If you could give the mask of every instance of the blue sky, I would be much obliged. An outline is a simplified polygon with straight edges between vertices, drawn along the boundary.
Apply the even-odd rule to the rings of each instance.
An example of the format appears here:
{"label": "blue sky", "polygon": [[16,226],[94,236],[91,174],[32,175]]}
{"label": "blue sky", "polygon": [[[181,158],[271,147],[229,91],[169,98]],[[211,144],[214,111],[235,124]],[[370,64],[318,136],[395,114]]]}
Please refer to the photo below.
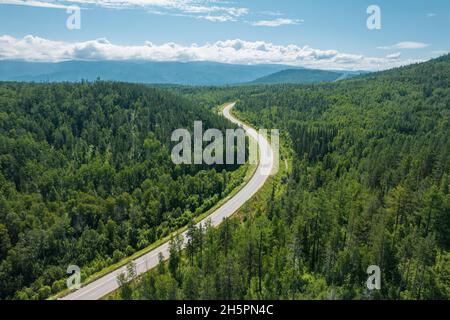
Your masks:
{"label": "blue sky", "polygon": [[[0,45],[0,59],[21,59],[45,61],[56,61],[72,59],[138,59],[161,60],[210,60],[235,63],[282,63],[312,67],[347,69],[378,69],[432,58],[450,50],[450,0],[426,0],[404,1],[382,0],[244,0],[240,1],[182,0],[76,0],[67,1],[47,0],[24,1],[20,0],[0,0]],[[69,30],[66,26],[67,15],[66,6],[76,5],[81,7],[81,30]],[[368,5],[378,5],[381,10],[381,30],[369,30],[366,25]]]}

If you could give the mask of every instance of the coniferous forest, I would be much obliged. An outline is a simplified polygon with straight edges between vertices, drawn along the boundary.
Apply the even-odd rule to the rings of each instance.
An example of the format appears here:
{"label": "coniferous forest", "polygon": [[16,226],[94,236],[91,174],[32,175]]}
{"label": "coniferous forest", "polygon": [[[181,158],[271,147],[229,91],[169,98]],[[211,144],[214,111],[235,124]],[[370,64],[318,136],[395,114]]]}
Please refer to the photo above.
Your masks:
{"label": "coniferous forest", "polygon": [[[181,251],[178,239],[172,240],[170,260],[139,279],[125,284],[113,298],[133,299],[450,299],[450,202],[449,185],[450,161],[450,55],[432,61],[334,83],[308,86],[287,85],[229,88],[223,91],[213,90],[210,97],[212,101],[233,94],[239,98],[236,114],[261,128],[279,128],[285,136],[284,143],[291,152],[291,167],[266,188],[265,194],[246,207],[234,218],[227,220],[217,229],[208,228],[200,230],[191,226],[187,250]],[[367,275],[366,270],[372,264],[381,268],[381,291],[368,291],[366,285]],[[199,89],[196,94],[205,100],[205,89]],[[195,95],[192,91],[184,89],[184,94]]]}
{"label": "coniferous forest", "polygon": [[[188,224],[189,240],[184,251],[178,238],[172,237],[169,261],[161,261],[157,268],[132,281],[123,281],[122,287],[108,298],[135,299],[450,299],[450,55],[427,62],[335,82],[310,85],[260,85],[229,87],[159,87],[101,81],[73,83],[0,83],[0,299],[45,299],[65,289],[66,269],[69,264],[79,264],[85,278],[121,260]],[[281,130],[282,170],[265,185],[263,190],[236,214],[216,228],[195,228],[192,221],[234,190],[244,180],[238,166],[174,165],[170,157],[172,130],[192,127],[195,120],[202,120],[205,128],[234,128],[232,124],[217,114],[216,106],[237,99],[235,115],[256,127]],[[369,291],[366,286],[367,267],[375,264],[381,268],[381,290]]]}
{"label": "coniferous forest", "polygon": [[231,172],[238,167],[185,166],[173,165],[170,155],[171,133],[176,128],[192,128],[195,120],[202,120],[205,127],[224,129],[233,125],[212,112],[168,91],[136,85],[102,82],[74,84],[32,84],[0,83],[0,298],[43,299],[66,288],[66,268],[74,263],[82,268],[82,276],[86,277],[146,247],[181,227],[210,208],[242,182],[242,176]]}

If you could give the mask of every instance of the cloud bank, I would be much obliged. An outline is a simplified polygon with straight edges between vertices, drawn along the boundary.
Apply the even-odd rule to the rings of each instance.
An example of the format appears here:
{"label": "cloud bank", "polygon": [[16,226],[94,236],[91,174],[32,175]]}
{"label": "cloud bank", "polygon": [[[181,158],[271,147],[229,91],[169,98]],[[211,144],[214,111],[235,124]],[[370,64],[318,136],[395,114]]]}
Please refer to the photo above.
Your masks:
{"label": "cloud bank", "polygon": [[31,61],[54,62],[73,60],[133,60],[156,61],[212,61],[224,63],[245,64],[284,64],[311,68],[349,70],[380,70],[408,64],[419,60],[402,60],[400,54],[393,54],[383,57],[368,57],[360,55],[339,52],[335,50],[328,50],[314,49],[309,46],[287,45],[279,45],[262,41],[244,41],[239,39],[222,41],[200,45],[194,44],[187,46],[174,43],[166,43],[158,45],[148,42],[141,45],[126,46],[114,44],[103,38],[99,39],[81,42],[71,42],[55,41],[34,36],[28,35],[21,39],[4,34],[0,39],[0,60],[15,59]]}
{"label": "cloud bank", "polygon": [[71,6],[78,6],[82,8],[98,7],[110,9],[143,9],[150,13],[154,13],[168,15],[173,15],[190,17],[200,19],[204,19],[215,22],[235,21],[240,17],[249,13],[248,9],[244,7],[228,6],[226,2],[220,2],[212,0],[0,0],[0,4],[7,4],[62,9],[66,9]]}
{"label": "cloud bank", "polygon": [[[286,18],[282,19],[254,21],[250,22],[242,18],[252,16],[249,9],[232,3],[228,1],[212,0],[0,0],[0,4],[20,5],[45,8],[66,9],[72,6],[78,6],[82,8],[90,8],[97,7],[111,9],[137,9],[144,10],[151,14],[179,16],[205,20],[213,22],[221,22],[240,21],[248,23],[255,26],[264,26],[275,27],[299,24],[303,20]],[[263,15],[273,17],[274,13],[270,12],[259,12]],[[274,15],[284,15],[279,12]]]}

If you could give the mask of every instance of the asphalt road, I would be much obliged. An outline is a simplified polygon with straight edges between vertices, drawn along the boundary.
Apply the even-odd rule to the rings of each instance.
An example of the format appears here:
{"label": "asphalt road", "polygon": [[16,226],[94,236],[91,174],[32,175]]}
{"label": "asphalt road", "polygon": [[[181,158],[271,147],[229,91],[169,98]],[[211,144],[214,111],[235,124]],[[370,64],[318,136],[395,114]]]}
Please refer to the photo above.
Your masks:
{"label": "asphalt road", "polygon": [[[269,142],[263,136],[258,134],[255,130],[242,123],[230,114],[230,110],[234,107],[234,103],[226,106],[223,111],[223,115],[231,121],[246,130],[247,134],[258,142],[259,155],[259,162],[258,167],[255,173],[248,183],[235,195],[210,215],[198,223],[197,226],[204,225],[210,220],[213,227],[221,224],[224,218],[229,217],[234,213],[256,193],[264,184],[268,178],[273,168],[274,162],[274,154]],[[126,266],[123,266],[77,290],[61,298],[61,300],[97,300],[112,292],[118,288],[117,277],[121,273],[126,272]],[[157,266],[159,262],[159,255],[162,254],[166,260],[169,256],[169,243],[167,242],[134,260],[136,267],[137,275],[141,274]],[[187,242],[187,233],[186,231],[181,234],[183,241],[183,247]]]}

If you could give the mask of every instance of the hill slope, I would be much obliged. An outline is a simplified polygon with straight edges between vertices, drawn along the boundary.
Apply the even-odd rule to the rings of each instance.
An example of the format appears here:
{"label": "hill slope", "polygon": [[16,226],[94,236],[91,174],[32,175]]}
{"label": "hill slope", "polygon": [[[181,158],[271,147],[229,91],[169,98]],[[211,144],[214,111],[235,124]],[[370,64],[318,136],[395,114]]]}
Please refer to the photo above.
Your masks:
{"label": "hill slope", "polygon": [[235,166],[204,166],[175,166],[171,160],[171,131],[180,128],[192,128],[194,121],[201,119],[205,130],[212,127],[221,130],[232,127],[230,122],[202,107],[167,91],[134,84],[97,82],[71,84],[67,83],[49,84],[0,83],[0,298],[43,299],[65,287],[67,265],[75,264],[81,267],[85,277],[134,253],[177,229],[211,207],[241,182]]}
{"label": "hill slope", "polygon": [[332,71],[316,70],[312,69],[287,69],[257,79],[251,82],[253,84],[274,84],[285,83],[302,84],[306,84],[322,82],[330,82],[335,81],[342,77],[343,73],[336,72]]}
{"label": "hill slope", "polygon": [[306,69],[287,69],[256,79],[249,84],[308,84],[324,82],[332,82],[349,78],[364,74],[369,72],[363,71],[338,71],[328,70]]}
{"label": "hill slope", "polygon": [[[339,82],[313,86],[290,85],[249,87],[246,95],[240,96],[236,111],[241,118],[262,128],[278,128],[287,135],[292,149],[290,172],[251,208],[243,208],[242,212],[216,230],[195,230],[195,239],[209,239],[200,247],[194,239],[186,253],[173,252],[172,260],[177,262],[176,272],[163,266],[144,276],[140,283],[132,284],[137,299],[166,299],[168,289],[179,299],[441,299],[450,299],[450,289],[450,55],[428,62]],[[367,290],[367,267],[377,264],[381,271],[381,290]]]}

